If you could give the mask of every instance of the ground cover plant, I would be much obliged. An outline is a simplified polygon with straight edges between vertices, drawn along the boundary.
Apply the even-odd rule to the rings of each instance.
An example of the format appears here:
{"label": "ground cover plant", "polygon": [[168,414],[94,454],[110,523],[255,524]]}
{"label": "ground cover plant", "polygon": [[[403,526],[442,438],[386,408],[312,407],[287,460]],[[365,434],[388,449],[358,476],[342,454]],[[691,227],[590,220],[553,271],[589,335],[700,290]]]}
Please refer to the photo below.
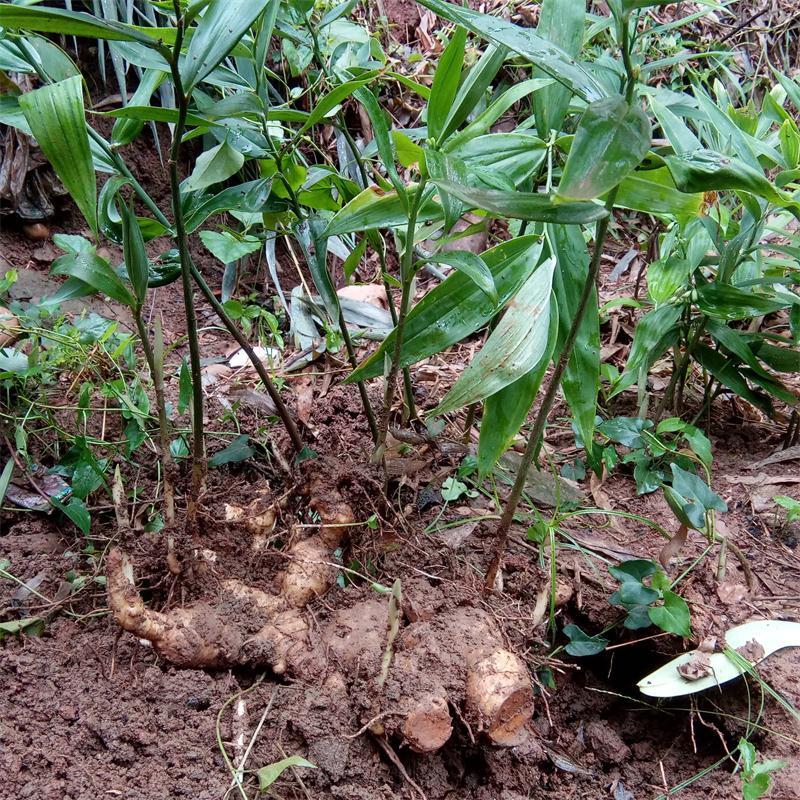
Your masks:
{"label": "ground cover plant", "polygon": [[[76,771],[60,730],[52,733],[51,789],[60,796],[96,796],[97,781],[122,795],[522,797],[790,797],[797,778],[796,652],[768,626],[737,650],[724,637],[737,622],[797,618],[796,475],[781,466],[799,458],[800,299],[797,272],[800,83],[792,71],[795,29],[775,3],[776,36],[741,3],[545,2],[492,10],[434,0],[386,5],[276,0],[173,1],[77,6],[0,3],[0,87],[2,236],[2,474],[3,682],[36,709],[29,721],[12,701],[7,769],[16,787],[42,785],[19,750],[55,713],[94,742]],[[94,652],[103,687],[68,704],[42,691],[39,667],[55,646],[57,668],[72,685],[90,687],[71,639]],[[658,698],[650,703],[645,676],[683,654]],[[735,683],[704,688],[716,655],[734,666]],[[153,714],[176,735],[172,746],[140,720]]]}

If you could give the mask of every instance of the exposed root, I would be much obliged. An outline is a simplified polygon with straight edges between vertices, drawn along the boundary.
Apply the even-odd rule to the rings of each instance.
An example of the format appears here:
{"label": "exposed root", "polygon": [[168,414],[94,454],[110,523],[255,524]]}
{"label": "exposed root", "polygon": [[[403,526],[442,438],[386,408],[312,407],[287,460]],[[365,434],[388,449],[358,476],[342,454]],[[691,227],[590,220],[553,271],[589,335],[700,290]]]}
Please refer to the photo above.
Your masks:
{"label": "exposed root", "polygon": [[[320,529],[310,537],[296,540],[286,551],[287,563],[275,594],[230,579],[221,585],[220,602],[213,607],[204,603],[160,613],[147,609],[136,588],[129,559],[117,548],[107,559],[109,603],[115,618],[123,628],[148,641],[162,657],[179,667],[220,669],[243,664],[272,667],[273,672],[323,684],[335,703],[348,703],[348,686],[361,685],[359,704],[363,720],[370,719],[368,729],[378,737],[394,737],[418,753],[436,752],[448,741],[454,728],[450,705],[471,730],[484,733],[492,743],[506,747],[523,741],[534,709],[531,682],[525,662],[504,648],[496,623],[482,610],[461,606],[399,627],[399,607],[395,607],[390,669],[385,669],[389,607],[386,598],[373,598],[335,612],[318,634],[312,637],[305,607],[312,599],[325,593],[336,579],[330,551],[340,546],[354,518],[350,506],[329,490],[325,502],[316,497],[311,483],[311,506],[320,515]],[[275,523],[263,507],[255,514],[244,515],[240,520],[261,530]],[[242,632],[231,619],[246,620]]]}

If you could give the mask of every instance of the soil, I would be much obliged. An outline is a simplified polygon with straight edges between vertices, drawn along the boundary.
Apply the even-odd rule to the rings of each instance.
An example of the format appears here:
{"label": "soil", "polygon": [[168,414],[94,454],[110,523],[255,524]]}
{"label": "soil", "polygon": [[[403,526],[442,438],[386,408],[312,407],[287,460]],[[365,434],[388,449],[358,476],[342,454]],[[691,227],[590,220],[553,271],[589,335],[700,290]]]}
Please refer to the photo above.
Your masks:
{"label": "soil", "polygon": [[[268,791],[281,798],[522,800],[526,798],[642,800],[675,794],[688,800],[741,798],[741,781],[728,754],[746,735],[764,757],[788,762],[773,778],[772,800],[793,800],[799,795],[798,723],[752,681],[740,680],[699,696],[659,704],[638,693],[636,681],[676,655],[750,618],[800,620],[797,533],[753,507],[754,483],[742,479],[761,474],[797,497],[796,461],[749,469],[780,446],[776,428],[719,401],[710,420],[716,491],[730,503],[724,530],[744,553],[753,584],[729,552],[725,577],[718,577],[717,549],[701,559],[706,541],[694,533],[669,571],[675,577],[699,559],[680,588],[693,612],[693,640],[642,632],[612,633],[613,648],[594,658],[549,657],[547,620],[536,614],[537,596],[548,584],[548,555],[515,530],[506,561],[503,592],[486,596],[481,587],[491,548],[491,528],[469,519],[498,511],[484,495],[443,505],[440,487],[460,463],[462,452],[392,441],[389,456],[395,478],[392,503],[384,502],[381,475],[369,465],[371,445],[356,389],[338,384],[339,366],[331,360],[287,381],[292,403],[306,408],[305,436],[319,456],[288,474],[262,452],[256,459],[212,472],[202,506],[200,545],[205,551],[205,568],[177,580],[165,566],[165,533],[127,532],[121,541],[133,558],[139,587],[150,607],[161,610],[203,601],[216,603],[220,581],[232,577],[269,592],[284,561],[280,553],[297,524],[314,524],[302,486],[313,473],[345,485],[356,519],[377,522],[353,527],[348,544],[336,556],[342,564],[387,587],[401,579],[405,632],[419,619],[435,621],[456,610],[489,614],[501,630],[505,645],[525,659],[537,686],[536,710],[525,741],[510,748],[492,747],[464,721],[456,718],[452,737],[438,753],[422,756],[367,732],[375,698],[374,671],[350,682],[346,699],[334,695],[314,676],[280,676],[246,666],[224,671],[177,670],[132,636],[121,632],[107,614],[102,557],[119,535],[106,497],[96,494],[91,537],[78,538],[68,521],[3,510],[0,553],[8,571],[35,593],[8,579],[0,583],[0,617],[5,621],[40,615],[46,622],[39,634],[7,635],[0,645],[0,691],[6,702],[0,722],[0,798],[160,800],[167,797],[212,800],[238,796],[228,762],[246,750],[246,796],[255,797],[255,770],[290,756],[303,756],[317,768],[292,767]],[[558,550],[558,577],[566,599],[557,612],[557,630],[571,622],[594,634],[619,616],[607,600],[615,587],[603,559],[657,558],[664,542],[652,529],[631,519],[614,524],[596,515],[569,525],[569,533],[582,548]],[[244,528],[224,522],[226,504],[246,504],[259,494],[284,501],[270,546],[256,552]],[[652,519],[672,531],[671,515],[660,495],[636,496],[632,477],[617,473],[594,493],[594,502]],[[307,609],[314,631],[321,631],[343,610],[369,599],[377,609],[389,602],[353,573],[342,572],[339,585]],[[4,221],[0,246],[9,266],[27,270],[28,296],[38,296],[50,256]],[[421,408],[429,407],[460,370],[472,342],[418,366],[413,373]],[[771,656],[759,670],[772,687],[798,707],[800,651],[788,649]],[[168,341],[176,341],[185,329],[180,291],[175,283],[154,293],[152,313],[163,315]],[[261,412],[242,408],[237,415],[239,428],[288,458],[287,439]],[[135,146],[129,154],[134,173],[147,178],[163,202],[164,170],[151,146]],[[457,711],[464,666],[452,658],[436,661]],[[52,232],[79,232],[84,228],[76,211],[67,203],[50,226]],[[212,326],[203,336],[204,356],[230,351],[231,339]],[[548,433],[548,446],[568,459],[572,441],[560,420]],[[146,458],[135,478],[143,507],[155,489]],[[195,258],[213,286],[220,286],[220,269],[197,244]],[[211,433],[228,430],[213,402],[208,408]],[[401,2],[386,2],[390,16],[408,21]],[[201,303],[200,316],[211,327],[215,316]],[[284,290],[291,289],[293,268],[286,263]],[[439,631],[439,648],[447,653],[447,630]],[[613,338],[625,346],[624,319]],[[624,397],[611,413],[631,412]],[[94,309],[126,322],[117,309]],[[607,270],[603,290],[616,290]],[[460,440],[455,424],[443,437]],[[380,386],[370,387],[377,404]]]}

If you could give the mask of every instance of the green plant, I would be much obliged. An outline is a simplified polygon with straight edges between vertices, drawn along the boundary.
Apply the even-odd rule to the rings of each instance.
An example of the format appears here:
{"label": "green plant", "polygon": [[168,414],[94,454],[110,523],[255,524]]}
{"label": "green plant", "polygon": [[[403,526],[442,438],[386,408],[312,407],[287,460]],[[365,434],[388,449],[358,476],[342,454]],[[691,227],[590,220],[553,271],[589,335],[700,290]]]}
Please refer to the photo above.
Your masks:
{"label": "green plant", "polygon": [[740,757],[742,790],[743,800],[756,800],[766,795],[770,787],[772,773],[785,767],[785,762],[773,759],[765,760],[757,760],[758,754],[751,742],[746,739],[742,738],[738,746],[738,752]]}
{"label": "green plant", "polygon": [[[594,443],[590,450],[589,460],[596,472],[602,473],[603,468],[610,472],[619,464],[633,464],[633,473],[638,495],[656,491],[669,477],[668,468],[674,462],[683,470],[694,470],[697,464],[710,469],[712,459],[710,442],[702,431],[676,417],[663,420],[656,425],[650,420],[639,418],[617,417],[597,423],[596,432],[606,440],[606,444]],[[628,450],[621,455],[614,445],[620,445]],[[679,447],[684,442],[688,448]]]}

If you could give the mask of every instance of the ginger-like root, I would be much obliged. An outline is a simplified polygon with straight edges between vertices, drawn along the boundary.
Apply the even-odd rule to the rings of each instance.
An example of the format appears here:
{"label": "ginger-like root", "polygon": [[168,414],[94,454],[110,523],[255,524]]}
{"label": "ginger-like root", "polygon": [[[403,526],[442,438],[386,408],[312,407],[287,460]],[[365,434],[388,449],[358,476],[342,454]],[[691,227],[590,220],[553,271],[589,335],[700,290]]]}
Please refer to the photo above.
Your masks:
{"label": "ginger-like root", "polygon": [[532,687],[527,667],[516,655],[505,649],[484,648],[470,653],[467,671],[466,702],[467,710],[479,720],[479,730],[484,731],[495,744],[507,746],[518,744],[525,725],[532,717],[534,706]]}
{"label": "ginger-like root", "polygon": [[231,627],[207,604],[202,603],[183,609],[175,609],[165,614],[148,610],[135,586],[132,568],[128,557],[116,547],[109,554],[106,562],[109,603],[114,619],[121,627],[142,639],[150,641],[159,654],[178,667],[191,667],[220,668],[231,664],[241,649],[242,637],[236,629]]}
{"label": "ginger-like root", "polygon": [[[482,610],[463,606],[412,619],[391,642],[389,670],[385,673],[388,612],[385,599],[374,598],[337,611],[314,637],[304,607],[331,587],[337,573],[330,554],[339,545],[354,519],[352,509],[330,487],[325,501],[312,480],[310,505],[320,515],[321,525],[309,538],[295,540],[286,551],[287,564],[278,581],[280,589],[275,594],[231,580],[220,584],[220,602],[213,607],[202,603],[160,614],[147,609],[134,584],[131,563],[119,549],[112,550],[107,561],[109,603],[116,621],[125,629],[150,642],[157,653],[178,667],[219,669],[245,663],[271,667],[276,674],[285,673],[324,684],[336,703],[346,702],[348,682],[372,688],[370,703],[361,704],[374,732],[396,737],[417,753],[438,751],[453,734],[452,705],[475,732],[484,733],[495,745],[510,746],[523,740],[533,711],[533,693],[526,663],[505,648],[494,620]],[[240,521],[256,520],[254,536],[274,527],[274,517],[260,504],[241,516]]]}

